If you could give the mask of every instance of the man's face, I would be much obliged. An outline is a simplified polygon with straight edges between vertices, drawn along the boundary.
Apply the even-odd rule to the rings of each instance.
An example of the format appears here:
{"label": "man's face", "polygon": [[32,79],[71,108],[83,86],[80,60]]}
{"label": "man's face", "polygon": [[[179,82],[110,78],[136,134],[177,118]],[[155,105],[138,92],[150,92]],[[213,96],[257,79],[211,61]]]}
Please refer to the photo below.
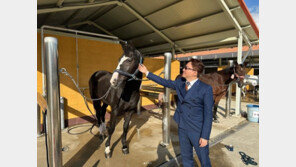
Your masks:
{"label": "man's face", "polygon": [[193,69],[191,61],[190,63],[189,61],[183,69],[183,74],[181,75],[185,78],[190,78],[197,77],[197,71]]}

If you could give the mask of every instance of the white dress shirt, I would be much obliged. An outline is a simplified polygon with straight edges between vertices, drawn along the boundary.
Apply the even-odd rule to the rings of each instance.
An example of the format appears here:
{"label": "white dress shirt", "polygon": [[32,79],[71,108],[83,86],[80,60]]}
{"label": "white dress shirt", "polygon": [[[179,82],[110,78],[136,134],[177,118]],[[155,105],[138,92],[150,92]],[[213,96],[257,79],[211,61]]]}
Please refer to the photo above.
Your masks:
{"label": "white dress shirt", "polygon": [[[190,84],[188,86],[188,91],[192,86],[198,79],[198,78],[194,80],[193,79],[190,83],[189,81]],[[187,80],[186,82],[188,82]],[[185,84],[186,84],[186,83],[185,82]]]}

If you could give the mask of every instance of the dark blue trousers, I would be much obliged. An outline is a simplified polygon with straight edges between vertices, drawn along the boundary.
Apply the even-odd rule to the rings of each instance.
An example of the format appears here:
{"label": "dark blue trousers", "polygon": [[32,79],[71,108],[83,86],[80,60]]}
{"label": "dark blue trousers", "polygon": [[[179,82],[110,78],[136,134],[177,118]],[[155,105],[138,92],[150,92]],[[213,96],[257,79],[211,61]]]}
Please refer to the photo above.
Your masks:
{"label": "dark blue trousers", "polygon": [[211,167],[211,165],[209,157],[209,145],[207,145],[204,147],[199,147],[199,145],[200,133],[196,132],[189,131],[179,127],[178,130],[179,140],[181,152],[182,159],[183,165],[185,167],[194,167],[193,152],[193,146],[199,159],[202,167]]}

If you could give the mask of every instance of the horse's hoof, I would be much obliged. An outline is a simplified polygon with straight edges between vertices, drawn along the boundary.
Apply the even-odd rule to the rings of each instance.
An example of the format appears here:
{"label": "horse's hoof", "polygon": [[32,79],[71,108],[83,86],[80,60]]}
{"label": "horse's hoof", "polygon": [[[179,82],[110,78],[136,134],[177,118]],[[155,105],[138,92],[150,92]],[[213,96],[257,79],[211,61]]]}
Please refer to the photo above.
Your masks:
{"label": "horse's hoof", "polygon": [[123,148],[122,150],[123,154],[129,154],[129,152],[128,148]]}
{"label": "horse's hoof", "polygon": [[105,153],[105,158],[109,159],[110,157],[111,159],[111,153],[107,153],[109,154]]}
{"label": "horse's hoof", "polygon": [[220,123],[217,119],[212,121],[215,123]]}

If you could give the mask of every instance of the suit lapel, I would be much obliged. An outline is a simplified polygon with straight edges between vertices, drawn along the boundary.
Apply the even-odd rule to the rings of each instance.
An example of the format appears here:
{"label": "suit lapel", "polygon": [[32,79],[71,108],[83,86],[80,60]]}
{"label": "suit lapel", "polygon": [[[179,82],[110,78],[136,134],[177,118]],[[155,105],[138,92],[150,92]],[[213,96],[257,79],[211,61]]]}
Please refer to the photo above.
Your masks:
{"label": "suit lapel", "polygon": [[185,84],[185,80],[182,84],[181,89],[181,93],[183,97],[184,98],[187,92],[186,93]]}
{"label": "suit lapel", "polygon": [[[185,99],[186,99],[191,96],[192,93],[197,91],[194,90],[197,89],[198,89],[200,81],[199,79],[198,79],[187,92],[184,98]],[[185,83],[184,85],[184,89],[186,92],[185,87]]]}

